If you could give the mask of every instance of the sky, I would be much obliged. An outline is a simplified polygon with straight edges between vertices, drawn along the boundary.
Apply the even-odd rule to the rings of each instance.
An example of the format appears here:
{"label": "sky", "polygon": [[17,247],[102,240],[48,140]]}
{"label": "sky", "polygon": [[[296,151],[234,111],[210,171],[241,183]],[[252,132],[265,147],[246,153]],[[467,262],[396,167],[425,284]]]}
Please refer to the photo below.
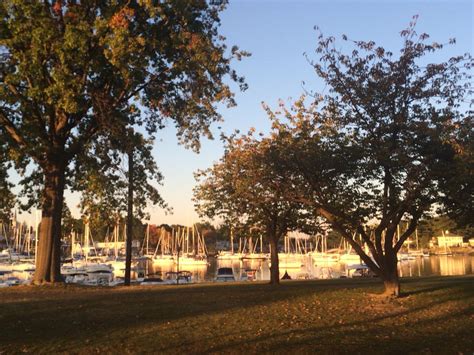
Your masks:
{"label": "sky", "polygon": [[[150,223],[177,223],[189,225],[200,220],[194,210],[192,200],[192,190],[196,183],[193,174],[196,170],[208,168],[223,155],[223,146],[219,139],[217,126],[221,126],[225,134],[237,129],[246,132],[251,126],[260,131],[269,131],[269,122],[262,107],[262,102],[276,108],[279,99],[289,102],[299,97],[305,89],[318,92],[324,89],[308,62],[304,54],[313,59],[318,59],[315,52],[317,36],[314,26],[318,26],[325,35],[333,35],[338,39],[337,44],[342,44],[341,35],[346,34],[349,38],[357,40],[372,40],[395,53],[401,48],[400,31],[407,27],[413,15],[419,15],[417,33],[427,32],[433,41],[444,43],[454,37],[457,41],[456,45],[445,47],[441,54],[430,58],[436,61],[467,52],[473,53],[474,14],[473,1],[389,1],[379,0],[375,1],[259,0],[230,0],[230,4],[222,14],[220,33],[224,35],[229,48],[234,44],[253,54],[232,66],[245,77],[250,89],[240,93],[234,85],[237,107],[220,109],[225,122],[213,125],[217,140],[210,141],[203,138],[201,152],[197,154],[178,145],[174,129],[171,124],[159,133],[153,152],[164,178],[163,185],[158,190],[174,211],[172,215],[167,214],[160,208],[148,208],[151,215]],[[67,203],[77,217],[77,196],[66,194]]]}

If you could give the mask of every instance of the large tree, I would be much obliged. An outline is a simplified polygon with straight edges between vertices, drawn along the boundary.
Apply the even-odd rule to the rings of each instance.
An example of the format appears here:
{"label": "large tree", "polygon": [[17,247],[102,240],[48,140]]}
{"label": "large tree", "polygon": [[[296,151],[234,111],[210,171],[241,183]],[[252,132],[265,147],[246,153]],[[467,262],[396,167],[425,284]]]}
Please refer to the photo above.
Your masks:
{"label": "large tree", "polygon": [[[12,191],[13,185],[8,179],[9,175],[9,170],[11,167],[11,163],[10,159],[7,154],[7,150],[4,144],[0,143],[0,223],[4,224],[8,224],[12,215],[12,211],[14,207],[15,203],[15,196]],[[0,135],[0,139],[2,139],[1,133]]]}
{"label": "large tree", "polygon": [[201,215],[211,218],[220,217],[234,228],[248,232],[252,229],[258,229],[264,233],[271,247],[271,284],[279,284],[279,278],[278,241],[288,232],[304,225],[306,213],[301,207],[301,203],[288,199],[286,194],[291,188],[287,183],[286,172],[279,169],[278,162],[274,157],[274,148],[271,139],[256,140],[252,131],[248,135],[232,136],[226,139],[225,153],[220,161],[207,170],[198,172],[196,176],[199,183],[195,189],[195,198],[197,210]]}
{"label": "large tree", "polygon": [[[427,43],[428,35],[415,33],[416,17],[407,30],[401,32],[403,46],[398,56],[371,42],[343,40],[352,42],[355,48],[350,55],[341,52],[333,37],[319,36],[319,61],[311,61],[316,72],[329,89],[325,95],[318,95],[310,106],[303,97],[290,109],[282,108],[283,117],[269,110],[279,144],[281,162],[292,175],[293,184],[301,190],[295,196],[328,220],[334,229],[342,235],[370,268],[383,280],[387,294],[399,296],[400,288],[397,267],[397,254],[404,242],[414,231],[421,217],[441,201],[440,177],[456,156],[452,141],[456,129],[471,114],[465,104],[465,100],[472,100],[469,70],[473,63],[469,54],[451,58],[447,62],[427,64],[423,57],[442,48],[441,44]],[[397,230],[402,221],[409,223],[398,236]],[[369,253],[365,252],[364,244],[368,246]]]}
{"label": "large tree", "polygon": [[103,133],[143,125],[150,133],[162,127],[168,118],[175,124],[180,142],[198,150],[200,135],[211,136],[209,124],[220,119],[215,103],[235,104],[229,86],[223,80],[228,75],[244,88],[243,80],[230,68],[230,59],[243,55],[234,46],[229,54],[218,32],[219,14],[225,5],[210,5],[205,1],[184,0],[167,2],[148,1],[74,0],[5,0],[0,3],[0,129],[18,169],[33,172],[28,180],[41,189],[42,216],[39,247],[34,283],[61,281],[60,266],[61,211],[63,204],[63,193],[69,182],[70,174],[83,147]]}

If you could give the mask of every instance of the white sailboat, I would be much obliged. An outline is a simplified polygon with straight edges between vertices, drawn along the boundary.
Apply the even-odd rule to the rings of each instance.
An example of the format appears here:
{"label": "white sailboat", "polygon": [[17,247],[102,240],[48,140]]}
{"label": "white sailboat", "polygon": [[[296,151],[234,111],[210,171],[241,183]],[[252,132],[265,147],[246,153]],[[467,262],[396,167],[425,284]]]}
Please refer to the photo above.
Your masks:
{"label": "white sailboat", "polygon": [[[307,248],[307,243],[306,243],[309,238],[306,234],[294,231],[289,233],[284,238],[284,253],[278,253],[279,269],[299,269],[304,266],[307,261],[308,257]],[[292,240],[294,241],[292,246]],[[271,263],[268,264],[271,266]]]}
{"label": "white sailboat", "polygon": [[[81,248],[85,259],[76,260],[74,257],[74,247],[71,248],[71,252],[73,257],[71,265],[67,265],[63,264],[61,268],[61,272],[65,277],[65,281],[68,283],[78,283],[86,285],[107,285],[114,279],[113,269],[110,265],[103,263],[98,263],[98,258],[90,259],[89,254],[91,250],[96,250],[94,246],[90,247],[90,238],[91,240],[90,232],[89,221],[87,217],[84,222],[84,247]],[[72,235],[71,243],[72,247],[74,244],[74,238]]]}
{"label": "white sailboat", "polygon": [[[158,242],[156,246],[155,251],[151,258],[154,265],[171,265],[175,262],[175,258],[173,254],[172,248],[173,240],[173,234],[174,230],[173,229],[170,237],[165,229],[161,227],[160,236]],[[149,233],[149,230],[146,232]]]}
{"label": "white sailboat", "polygon": [[338,263],[340,258],[339,249],[333,249],[327,250],[327,231],[322,235],[316,235],[316,244],[314,250],[309,253],[313,261],[314,265],[318,266],[330,264]]}
{"label": "white sailboat", "polygon": [[[339,252],[339,260],[341,263],[348,264],[353,264],[360,263],[361,259],[359,255],[353,250],[352,245],[351,245],[343,238],[342,238],[340,246],[342,245],[342,247],[340,251]],[[355,238],[355,232],[352,237]]]}
{"label": "white sailboat", "polygon": [[233,231],[231,228],[230,237],[230,242],[231,250],[229,251],[219,251],[217,257],[216,255],[217,260],[222,261],[226,261],[230,260],[237,261],[241,259],[243,255],[241,251],[241,239],[239,239],[239,248],[238,252],[234,252],[234,240]]}
{"label": "white sailboat", "polygon": [[207,266],[209,264],[207,260],[207,250],[205,242],[203,236],[199,232],[195,224],[191,227],[185,227],[177,244],[179,249],[184,253],[180,255],[179,251],[176,253],[175,260],[176,264],[186,266]]}
{"label": "white sailboat", "polygon": [[242,249],[242,254],[241,259],[244,260],[265,260],[269,258],[268,254],[264,253],[263,252],[263,240],[262,236],[260,236],[259,241],[260,250],[258,253],[257,250],[258,243],[254,243],[252,237],[249,237],[244,239],[244,243]]}

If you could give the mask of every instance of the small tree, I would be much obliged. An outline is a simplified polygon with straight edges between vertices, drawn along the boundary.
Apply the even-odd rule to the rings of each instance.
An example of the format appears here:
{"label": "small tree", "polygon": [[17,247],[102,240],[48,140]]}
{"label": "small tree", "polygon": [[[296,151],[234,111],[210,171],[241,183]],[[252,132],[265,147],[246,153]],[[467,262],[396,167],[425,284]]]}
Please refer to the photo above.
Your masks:
{"label": "small tree", "polygon": [[256,140],[251,133],[239,137],[233,136],[226,140],[226,148],[224,156],[210,169],[195,174],[199,184],[194,191],[194,198],[196,202],[197,211],[202,215],[212,218],[217,216],[222,218],[229,224],[248,231],[252,228],[257,228],[265,232],[271,248],[271,284],[279,284],[278,242],[288,231],[298,228],[304,218],[300,203],[289,200],[286,195],[288,189],[286,177],[276,164],[272,143],[271,139]]}
{"label": "small tree", "polygon": [[[80,162],[73,181],[75,190],[82,192],[81,206],[83,211],[86,210],[91,219],[97,227],[107,227],[113,225],[116,217],[127,210],[127,226],[125,284],[130,285],[131,263],[131,247],[134,234],[133,230],[134,218],[141,219],[148,216],[145,211],[149,204],[167,207],[156,187],[162,180],[162,176],[152,156],[153,140],[144,138],[142,134],[136,133],[130,128],[121,134],[127,136],[126,140],[119,135],[102,136],[90,144],[79,156]],[[128,167],[123,166],[126,161]]]}
{"label": "small tree", "polygon": [[[321,57],[319,62],[311,62],[319,77],[323,79],[330,91],[324,96],[318,96],[313,104],[308,107],[303,97],[290,109],[282,108],[284,119],[277,120],[278,114],[268,110],[274,124],[280,152],[280,164],[286,168],[293,182],[300,190],[296,196],[310,208],[314,208],[345,238],[364,261],[384,282],[386,294],[399,296],[400,288],[397,267],[397,254],[404,242],[414,231],[421,217],[441,200],[439,177],[456,155],[451,141],[455,130],[473,112],[463,111],[463,104],[472,92],[469,71],[474,63],[469,55],[454,57],[445,63],[422,65],[418,62],[425,54],[442,49],[442,44],[427,44],[428,35],[415,33],[416,17],[407,29],[401,32],[404,44],[398,57],[371,42],[352,41],[356,48],[349,56],[336,49],[333,37],[319,36],[319,45],[316,51]],[[397,229],[402,220],[409,222],[407,228],[398,236]],[[355,232],[362,237],[362,243],[353,237]],[[364,245],[368,246],[370,253],[364,252]]]}

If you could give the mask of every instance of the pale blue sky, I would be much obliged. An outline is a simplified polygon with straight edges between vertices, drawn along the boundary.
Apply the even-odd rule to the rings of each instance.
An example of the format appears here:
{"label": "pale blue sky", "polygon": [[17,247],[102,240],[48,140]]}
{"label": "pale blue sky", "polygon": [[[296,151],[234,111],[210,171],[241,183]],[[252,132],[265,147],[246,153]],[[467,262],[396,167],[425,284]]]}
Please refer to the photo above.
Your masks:
{"label": "pale blue sky", "polygon": [[[302,81],[306,81],[306,88],[317,91],[323,88],[303,55],[304,51],[315,59],[316,34],[313,28],[317,24],[326,35],[334,35],[338,39],[343,32],[353,39],[375,41],[386,48],[397,51],[401,43],[399,32],[406,27],[414,14],[420,15],[416,31],[429,33],[433,41],[446,42],[452,37],[457,38],[457,44],[442,51],[444,57],[473,51],[473,1],[309,1],[271,0],[231,1],[222,18],[221,33],[226,36],[229,47],[234,44],[252,53],[251,57],[233,65],[245,77],[250,88],[244,93],[236,93],[237,107],[222,110],[225,121],[221,126],[227,134],[235,129],[246,130],[252,127],[266,131],[269,124],[261,105],[262,100],[275,108],[279,99],[297,98],[303,93]],[[160,208],[151,208],[151,223],[177,223],[188,224],[198,221],[192,202],[192,189],[195,184],[193,172],[210,166],[219,159],[223,151],[221,142],[217,139],[213,141],[203,140],[201,154],[196,154],[177,144],[174,130],[171,125],[159,134],[161,141],[157,142],[154,152],[158,164],[165,177],[161,192],[166,201],[174,208],[174,214],[166,216]],[[76,201],[69,196],[68,202],[72,209]]]}
{"label": "pale blue sky", "polygon": [[[251,127],[267,131],[269,124],[261,105],[262,101],[275,107],[279,99],[296,98],[302,94],[302,80],[308,89],[321,90],[320,84],[302,53],[313,55],[316,44],[315,24],[326,34],[338,37],[345,32],[352,39],[373,40],[392,50],[399,50],[401,42],[399,32],[406,27],[413,15],[419,14],[417,31],[428,33],[434,41],[447,42],[450,37],[457,38],[457,44],[442,51],[445,57],[466,52],[473,52],[473,1],[467,1],[279,1],[275,0],[259,1],[232,1],[223,14],[221,32],[226,36],[228,45],[236,44],[243,49],[251,52],[252,56],[233,66],[245,77],[250,87],[247,91],[236,95],[238,107],[222,111],[225,121],[221,126],[228,133],[235,129],[246,130]],[[158,209],[152,209],[152,223],[190,223],[198,220],[191,201],[194,183],[193,172],[210,166],[219,159],[223,151],[221,141],[203,141],[202,152],[198,155],[177,145],[173,128],[168,128],[159,135],[164,140],[156,144],[155,156],[165,178],[161,193],[174,209],[174,215],[166,216]]]}

